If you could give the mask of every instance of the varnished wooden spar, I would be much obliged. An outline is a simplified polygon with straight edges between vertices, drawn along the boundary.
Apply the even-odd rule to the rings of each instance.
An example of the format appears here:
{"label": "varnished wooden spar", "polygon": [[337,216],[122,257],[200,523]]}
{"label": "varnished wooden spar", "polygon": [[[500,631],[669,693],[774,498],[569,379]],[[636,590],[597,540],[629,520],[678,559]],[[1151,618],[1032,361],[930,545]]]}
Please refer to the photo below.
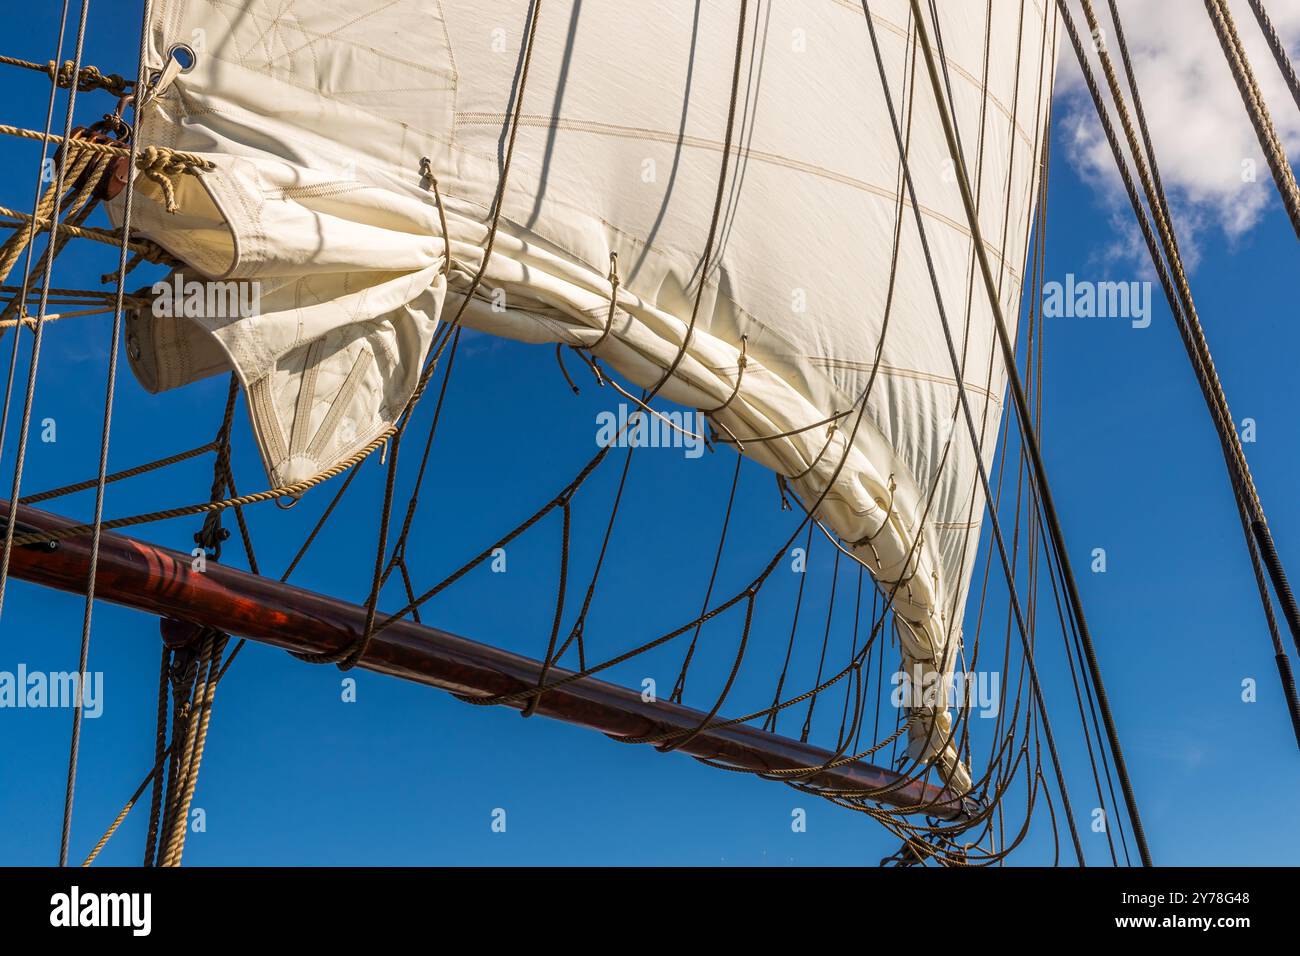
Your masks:
{"label": "varnished wooden spar", "polygon": [[[115,534],[102,534],[96,582],[97,598],[164,617],[196,623],[291,651],[332,653],[350,645],[364,627],[365,608],[212,562],[203,573],[191,569],[191,556]],[[537,685],[542,665],[537,661],[409,621],[401,621],[375,635],[358,666],[466,696],[508,694]],[[695,729],[704,719],[704,713],[665,701],[645,702],[638,693],[595,678],[582,678],[543,695],[535,713],[624,738]],[[705,730],[679,748],[684,752],[757,772],[821,766],[834,756],[827,750],[740,725]],[[89,563],[89,536],[60,540],[53,549],[39,545],[14,548],[9,572],[17,578],[75,593],[84,593]],[[974,808],[971,800],[957,800],[935,785],[912,781],[877,798],[883,803],[907,807],[925,805],[925,814],[955,820]],[[899,774],[861,761],[814,774],[806,782],[839,790],[877,790],[899,784]],[[74,521],[20,505],[17,515],[19,531],[63,529]],[[568,676],[571,672],[554,666],[548,670],[548,682]],[[0,499],[0,521],[9,519],[9,503]]]}

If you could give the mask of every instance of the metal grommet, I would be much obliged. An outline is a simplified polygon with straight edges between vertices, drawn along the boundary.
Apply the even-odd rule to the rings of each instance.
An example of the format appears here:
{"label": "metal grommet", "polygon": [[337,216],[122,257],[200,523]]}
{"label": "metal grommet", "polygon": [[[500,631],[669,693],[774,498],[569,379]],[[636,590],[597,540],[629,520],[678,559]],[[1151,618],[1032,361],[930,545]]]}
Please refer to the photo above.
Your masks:
{"label": "metal grommet", "polygon": [[180,72],[184,74],[192,71],[197,62],[197,55],[192,47],[184,43],[175,43],[167,50],[167,58],[176,60],[180,67]]}
{"label": "metal grommet", "polygon": [[132,332],[128,332],[127,337],[127,348],[129,357],[133,361],[139,361],[141,354],[141,350],[137,336]]}

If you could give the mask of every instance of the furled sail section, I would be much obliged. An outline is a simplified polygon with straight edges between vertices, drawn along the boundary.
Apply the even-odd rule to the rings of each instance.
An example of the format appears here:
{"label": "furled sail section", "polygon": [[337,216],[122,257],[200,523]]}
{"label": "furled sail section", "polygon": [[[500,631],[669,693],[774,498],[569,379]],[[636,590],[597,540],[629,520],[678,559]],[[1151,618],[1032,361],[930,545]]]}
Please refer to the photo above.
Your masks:
{"label": "furled sail section", "polygon": [[[140,179],[133,226],[184,261],[188,277],[257,282],[259,307],[247,315],[139,312],[128,326],[132,367],[146,387],[162,391],[232,367],[242,382],[265,466],[276,487],[317,474],[375,440],[403,414],[439,323],[458,313],[476,273],[483,276],[460,321],[476,329],[527,341],[582,346],[634,383],[651,388],[672,368],[660,396],[704,411],[752,457],[781,474],[892,594],[905,667],[949,674],[960,648],[960,618],[980,526],[975,447],[958,412],[958,387],[966,389],[988,461],[999,425],[1005,378],[953,168],[906,0],[872,0],[869,8],[895,116],[891,118],[862,2],[531,0],[154,0],[147,56],[165,80],[143,112],[142,140],[203,155],[214,167],[178,181],[173,213],[152,181]],[[1041,0],[988,4],[981,0],[943,0],[933,25],[1006,316],[1015,320],[1054,63],[1054,24]],[[943,701],[917,708],[909,728],[912,755],[937,761],[956,790],[968,787]],[[914,217],[924,226],[963,368],[953,371]],[[893,119],[900,124],[920,208],[906,201]],[[508,179],[487,263],[488,225],[508,155]],[[524,83],[525,48],[532,15],[537,23]],[[174,78],[163,66],[175,56],[189,67]],[[702,278],[701,258],[712,231],[714,253]],[[518,105],[517,143],[508,150],[512,114]],[[619,283],[610,282],[610,253],[617,254]],[[719,194],[729,124],[732,145]]]}

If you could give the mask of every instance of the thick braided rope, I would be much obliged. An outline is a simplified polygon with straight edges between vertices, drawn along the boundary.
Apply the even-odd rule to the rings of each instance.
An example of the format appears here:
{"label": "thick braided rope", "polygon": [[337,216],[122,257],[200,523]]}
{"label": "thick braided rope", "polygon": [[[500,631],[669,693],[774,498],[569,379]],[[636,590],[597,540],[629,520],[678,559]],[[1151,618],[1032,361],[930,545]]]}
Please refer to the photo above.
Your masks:
{"label": "thick braided rope", "polygon": [[77,72],[73,61],[64,61],[61,65],[52,60],[43,64],[14,57],[0,55],[0,64],[10,65],[44,73],[57,83],[60,88],[70,88],[75,77],[77,91],[86,92],[101,89],[118,96],[124,95],[134,86],[134,82],[116,74],[104,74],[96,66],[88,65]]}
{"label": "thick braided rope", "polygon": [[[1149,167],[1143,154],[1108,51],[1103,46],[1099,51],[1100,62],[1131,154],[1161,240],[1166,251],[1169,269],[1185,319],[1179,326],[1189,340],[1193,357],[1193,371],[1200,383],[1227,454],[1236,465],[1236,470],[1255,514],[1262,515],[1263,509],[1245,453],[1233,422],[1227,399],[1199,319],[1172,224],[1168,218],[1153,153]],[[1082,8],[1090,30],[1097,31],[1098,23],[1091,0],[1082,0]],[[1105,131],[1110,125],[1109,116],[1099,107],[1098,114]],[[1153,263],[1159,273],[1166,271],[1153,250]],[[1095,81],[1089,69],[1084,76],[1091,89],[1095,88]],[[1073,31],[1073,20],[1066,20],[1067,31]],[[1128,178],[1127,168],[1120,168],[1121,178]],[[1135,106],[1140,109],[1140,100],[1135,100]],[[1100,103],[1099,91],[1094,98]],[[1076,34],[1070,32],[1072,42]],[[1139,120],[1145,123],[1139,112]]]}
{"label": "thick braided rope", "polygon": [[1298,237],[1300,239],[1300,190],[1255,78],[1228,7],[1223,0],[1205,0],[1205,5],[1231,71],[1257,135],[1258,140],[1268,162],[1280,195]]}
{"label": "thick braided rope", "polygon": [[[55,230],[60,234],[76,238],[81,238],[109,245],[121,246],[121,234],[118,230],[76,225],[64,222],[55,225]],[[135,253],[148,261],[178,267],[180,262],[160,245],[148,239],[137,238],[128,242],[128,247]],[[36,216],[0,205],[0,217],[8,218],[35,225],[38,231],[50,230],[51,223],[47,216]],[[7,255],[0,263],[0,280],[7,276],[5,264],[12,268]]]}
{"label": "thick braided rope", "polygon": [[[177,212],[174,177],[184,173],[214,169],[216,164],[198,155],[161,146],[152,145],[141,148],[136,158],[136,164],[144,175],[159,185],[164,194],[165,205],[168,212]],[[113,156],[130,156],[130,150],[123,146],[76,138],[67,138],[0,123],[0,134],[72,146],[77,149]]]}
{"label": "thick braided rope", "polygon": [[1275,60],[1296,104],[1300,109],[1300,82],[1285,46],[1277,33],[1260,0],[1247,0],[1268,43]]}
{"label": "thick braided rope", "polygon": [[188,735],[188,729],[192,716],[192,701],[198,669],[197,653],[191,648],[183,648],[173,655],[173,665],[169,673],[172,701],[171,725],[172,729],[172,744],[168,765],[165,796],[163,802],[162,820],[158,832],[157,860],[161,860],[168,837],[172,830],[172,822],[183,752],[182,742]]}
{"label": "thick braided rope", "polygon": [[[22,231],[17,228],[0,249],[0,282],[7,280],[10,274],[30,242],[34,239],[38,229],[31,226],[33,222],[39,224],[43,222],[48,223],[56,200],[56,184],[52,183],[45,191],[37,204],[34,216],[0,207],[0,215],[10,215],[14,218],[27,221],[30,227]],[[90,160],[90,154],[84,154],[70,160],[68,171],[74,182],[76,177],[81,175]]]}
{"label": "thick braided rope", "polygon": [[167,867],[180,866],[188,826],[188,814],[196,784],[206,741],[217,684],[217,672],[228,637],[218,632],[210,631],[205,638],[200,657],[200,669],[206,664],[207,672],[193,696],[200,709],[197,722],[191,716],[185,745],[188,753],[183,754],[182,781],[172,819],[172,829],[161,865]]}
{"label": "thick braided rope", "polygon": [[[96,185],[107,171],[112,161],[109,157],[83,153],[87,160],[84,164],[76,161],[69,165],[82,169],[72,181],[73,187],[63,196],[62,225],[78,228],[82,227],[97,205]],[[34,284],[73,238],[66,231],[55,231],[28,275],[28,286]],[[0,311],[0,320],[30,317],[33,331],[38,323],[39,316],[31,317],[26,314],[26,301],[13,296]],[[39,233],[34,224],[25,229],[17,229],[13,238],[31,242]]]}

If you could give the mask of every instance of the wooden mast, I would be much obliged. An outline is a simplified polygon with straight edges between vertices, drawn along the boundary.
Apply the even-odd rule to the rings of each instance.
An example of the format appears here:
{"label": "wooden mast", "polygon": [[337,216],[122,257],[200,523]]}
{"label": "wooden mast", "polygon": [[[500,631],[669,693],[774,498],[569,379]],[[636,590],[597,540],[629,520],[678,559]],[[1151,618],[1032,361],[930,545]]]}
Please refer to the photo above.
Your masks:
{"label": "wooden mast", "polygon": [[[95,597],[168,619],[192,622],[294,652],[336,652],[351,645],[364,628],[365,608],[210,561],[203,572],[192,570],[189,555],[107,532],[101,536]],[[357,666],[467,696],[510,694],[537,685],[543,668],[538,661],[462,638],[435,628],[403,620],[376,634]],[[698,727],[707,717],[702,712],[666,701],[647,702],[636,692],[589,676],[543,694],[534,712],[618,737],[641,737]],[[814,767],[830,762],[836,755],[824,749],[747,726],[735,725],[704,730],[678,748],[684,753],[759,772]],[[814,786],[853,792],[896,807],[914,807],[932,817],[950,820],[966,817],[978,808],[971,798],[958,798],[936,785],[908,779],[891,770],[859,761],[812,774],[803,781]],[[74,593],[84,593],[89,567],[89,538],[84,536],[13,549],[10,572],[16,578]],[[44,511],[18,506],[19,533],[65,528],[76,523]],[[548,684],[573,672],[553,666],[546,671]],[[9,502],[0,500],[0,529],[11,513]],[[526,701],[509,705],[521,710]]]}

